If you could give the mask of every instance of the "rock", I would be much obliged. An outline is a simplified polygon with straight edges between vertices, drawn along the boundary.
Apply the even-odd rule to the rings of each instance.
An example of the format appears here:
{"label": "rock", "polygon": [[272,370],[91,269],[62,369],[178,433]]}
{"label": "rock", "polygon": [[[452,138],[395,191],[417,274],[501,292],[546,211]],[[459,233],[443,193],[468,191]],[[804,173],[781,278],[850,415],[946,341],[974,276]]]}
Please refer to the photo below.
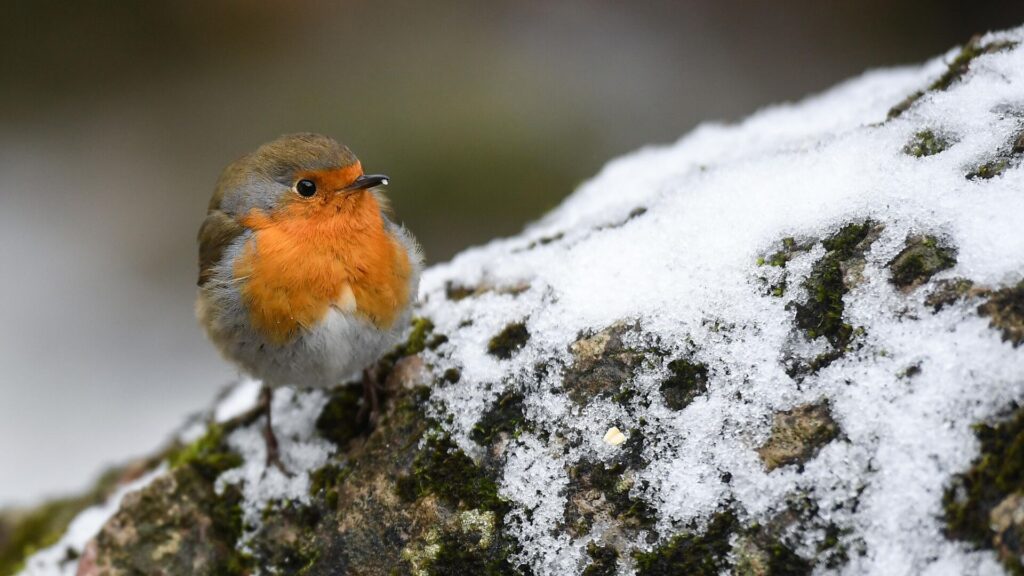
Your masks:
{"label": "rock", "polygon": [[206,432],[179,434],[144,463],[135,483],[0,517],[0,568],[29,575],[160,574],[560,575],[1020,573],[1021,496],[1024,492],[1023,238],[1018,218],[1024,211],[1020,95],[1024,89],[1024,28],[973,39],[954,59],[936,59],[922,67],[873,72],[797,104],[771,107],[736,125],[705,125],[673,145],[643,150],[612,162],[555,210],[517,236],[474,248],[425,272],[418,307],[405,341],[367,371],[381,391],[381,415],[372,427],[355,418],[363,403],[361,381],[328,390],[277,390],[273,418],[288,474],[266,464],[261,411],[216,405],[193,426]]}
{"label": "rock", "polygon": [[989,317],[991,326],[1001,331],[1005,341],[1010,341],[1015,348],[1024,342],[1024,280],[1015,286],[1003,288],[992,293],[988,300],[977,308],[979,315]]}
{"label": "rock", "polygon": [[804,405],[774,414],[770,439],[759,448],[758,452],[768,471],[791,464],[801,464],[814,456],[821,447],[836,438],[839,432],[838,425],[833,421],[828,403],[817,403]]}

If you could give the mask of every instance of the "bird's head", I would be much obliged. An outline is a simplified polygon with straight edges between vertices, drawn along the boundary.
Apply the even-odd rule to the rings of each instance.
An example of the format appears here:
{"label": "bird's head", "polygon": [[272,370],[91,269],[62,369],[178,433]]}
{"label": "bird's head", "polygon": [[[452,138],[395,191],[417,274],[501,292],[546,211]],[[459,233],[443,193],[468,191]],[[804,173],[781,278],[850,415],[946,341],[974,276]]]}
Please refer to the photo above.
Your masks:
{"label": "bird's head", "polygon": [[310,133],[297,133],[283,136],[260,147],[255,151],[228,166],[221,175],[210,206],[242,219],[254,211],[268,216],[300,218],[311,218],[323,215],[343,215],[346,211],[355,209],[359,200],[375,189],[387,185],[389,179],[383,175],[367,175],[355,155],[345,146],[328,137]]}

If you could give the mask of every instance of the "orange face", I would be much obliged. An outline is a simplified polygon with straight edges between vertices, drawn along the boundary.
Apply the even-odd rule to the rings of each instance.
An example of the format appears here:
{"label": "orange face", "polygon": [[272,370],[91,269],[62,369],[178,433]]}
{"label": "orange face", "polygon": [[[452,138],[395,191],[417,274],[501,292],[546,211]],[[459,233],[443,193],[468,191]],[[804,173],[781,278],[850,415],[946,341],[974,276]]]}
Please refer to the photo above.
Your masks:
{"label": "orange face", "polygon": [[302,172],[296,175],[296,183],[307,179],[315,184],[316,193],[307,197],[295,190],[271,212],[255,209],[241,219],[241,223],[255,232],[234,265],[234,276],[238,281],[254,327],[273,343],[285,343],[296,336],[300,328],[308,329],[318,324],[332,307],[361,317],[381,328],[390,328],[410,298],[409,285],[412,266],[403,246],[385,228],[379,199],[369,190],[345,190],[364,172],[357,162],[340,169]]}

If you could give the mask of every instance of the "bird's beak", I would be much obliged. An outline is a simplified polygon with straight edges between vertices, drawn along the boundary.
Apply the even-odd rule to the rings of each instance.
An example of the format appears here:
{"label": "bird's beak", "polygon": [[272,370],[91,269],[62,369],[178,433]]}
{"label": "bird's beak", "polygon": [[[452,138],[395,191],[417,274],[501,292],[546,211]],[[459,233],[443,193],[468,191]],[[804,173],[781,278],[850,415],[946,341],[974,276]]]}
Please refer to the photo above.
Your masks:
{"label": "bird's beak", "polygon": [[388,176],[379,174],[374,174],[370,175],[361,175],[354,180],[350,185],[345,188],[346,191],[364,190],[380,186],[386,186],[389,182]]}

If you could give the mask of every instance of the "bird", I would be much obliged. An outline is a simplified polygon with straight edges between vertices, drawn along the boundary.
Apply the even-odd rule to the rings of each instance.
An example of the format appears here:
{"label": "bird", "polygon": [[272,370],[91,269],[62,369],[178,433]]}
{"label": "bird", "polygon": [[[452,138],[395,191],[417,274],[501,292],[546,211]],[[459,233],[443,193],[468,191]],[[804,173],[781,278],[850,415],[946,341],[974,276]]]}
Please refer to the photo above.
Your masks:
{"label": "bird", "polygon": [[358,158],[346,146],[329,137],[313,133],[295,133],[276,138],[227,166],[217,181],[199,232],[197,316],[209,339],[226,359],[262,383],[257,410],[266,413],[264,434],[268,461],[284,471],[271,418],[272,391],[277,387],[330,388],[363,374],[364,401],[359,418],[368,410],[372,423],[378,412],[375,382],[365,370],[396,345],[409,325],[423,263],[422,251],[409,230],[391,219],[389,205],[381,190],[390,180],[382,174],[365,174]]}

